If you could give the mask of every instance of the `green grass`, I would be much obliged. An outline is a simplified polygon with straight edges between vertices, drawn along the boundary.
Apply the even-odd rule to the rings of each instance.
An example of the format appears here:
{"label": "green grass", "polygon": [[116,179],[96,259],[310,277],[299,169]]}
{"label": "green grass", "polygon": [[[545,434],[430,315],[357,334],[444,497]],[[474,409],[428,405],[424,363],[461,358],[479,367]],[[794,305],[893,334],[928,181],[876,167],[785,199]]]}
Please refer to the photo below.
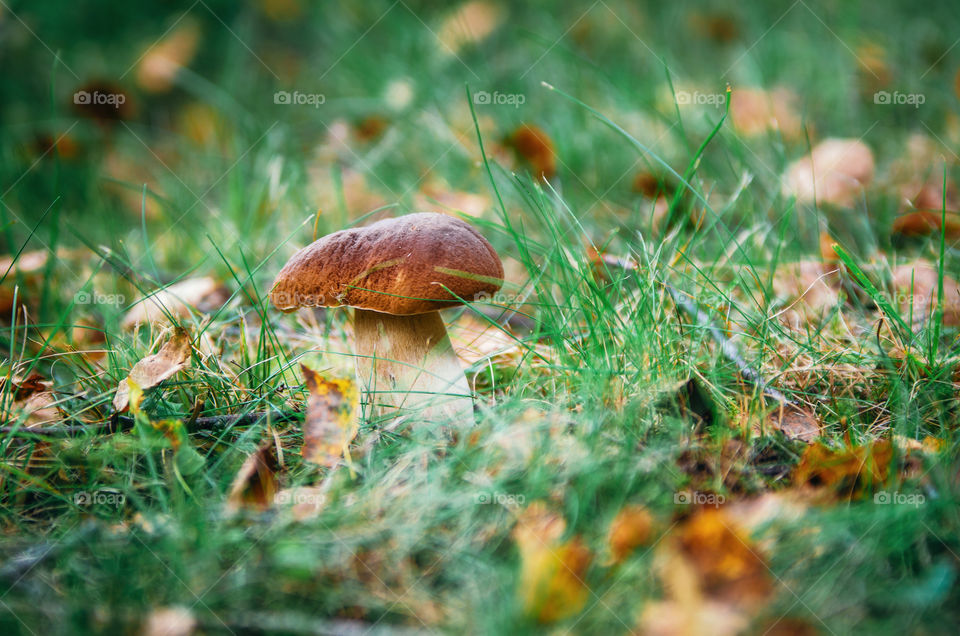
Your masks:
{"label": "green grass", "polygon": [[[502,4],[511,17],[487,39],[451,55],[436,41],[445,10],[420,2],[320,3],[289,23],[268,20],[254,3],[205,0],[197,5],[84,3],[64,8],[16,1],[0,8],[0,54],[8,58],[0,88],[0,246],[19,263],[34,250],[59,255],[34,271],[12,266],[0,286],[26,305],[26,314],[10,309],[0,332],[3,413],[15,400],[12,378],[38,373],[50,381],[69,436],[30,433],[24,418],[8,417],[0,441],[0,629],[5,633],[131,633],[155,607],[190,607],[203,632],[338,633],[354,620],[362,632],[425,630],[459,633],[629,633],[646,609],[668,593],[659,559],[693,509],[674,502],[678,491],[722,494],[730,504],[798,490],[791,476],[807,446],[761,424],[774,405],[719,348],[706,325],[676,307],[669,288],[688,295],[775,389],[815,411],[831,449],[899,438],[884,491],[925,496],[922,506],[874,504],[875,485],[849,497],[807,500],[800,516],[788,511],[754,531],[774,589],[747,629],[758,634],[782,616],[803,620],[819,633],[950,633],[959,619],[957,331],[936,314],[919,329],[888,300],[889,268],[919,256],[939,264],[941,276],[958,277],[957,248],[941,235],[895,247],[888,231],[900,204],[888,178],[911,133],[924,133],[942,145],[944,178],[957,179],[957,8],[951,4],[801,2],[720,9],[708,3]],[[274,276],[292,252],[317,236],[363,222],[373,213],[395,215],[423,209],[418,192],[427,183],[489,197],[484,213],[468,220],[526,274],[498,298],[444,313],[453,333],[469,321],[497,322],[499,307],[521,312],[505,331],[515,347],[466,369],[478,392],[477,428],[451,442],[422,426],[363,417],[349,468],[319,469],[300,457],[305,390],[299,363],[337,377],[354,377],[348,310],[279,314],[266,300]],[[125,331],[120,322],[135,300],[182,280],[209,274],[228,290],[224,305],[175,319],[195,338],[191,366],[147,394],[142,411],[150,422],[281,411],[295,421],[250,420],[191,431],[186,442],[204,461],[192,472],[146,424],[109,430],[115,386],[169,335],[161,325]],[[582,578],[590,593],[581,612],[552,626],[536,624],[518,594],[520,554],[511,532],[523,507],[545,501],[596,556]],[[784,166],[828,136],[864,137],[878,160],[876,181],[851,210],[798,204],[780,192]],[[283,448],[283,486],[320,485],[326,495],[321,515],[299,522],[285,508],[226,514],[227,491],[243,461],[275,432]],[[721,107],[680,108],[674,99],[680,90],[722,94],[737,87],[787,85],[799,94],[805,138],[738,136]],[[793,330],[774,316],[792,301],[773,293],[773,279],[783,264],[816,257],[823,227],[835,237],[846,269],[843,305]],[[137,88],[132,65],[184,12],[202,28],[197,56],[168,95],[150,95]],[[558,171],[553,182],[535,181],[523,163],[505,164],[497,146],[522,121],[541,125],[557,145]],[[607,527],[627,503],[647,506],[658,523],[654,539],[617,567],[605,562]],[[129,121],[100,124],[73,111],[71,94],[92,79],[127,87],[138,111]],[[885,49],[890,89],[926,95],[921,108],[875,105],[858,61],[869,42]],[[668,227],[653,228],[651,202],[630,189],[637,172],[650,171],[677,187]],[[371,116],[389,120],[382,136],[344,146],[328,141],[331,131]],[[186,106],[210,107],[217,133],[198,141],[179,123]],[[695,28],[694,16],[729,15],[738,32],[730,43],[713,41]],[[319,108],[274,104],[280,89],[325,95]],[[65,134],[77,145],[75,155],[38,150],[37,138]],[[522,106],[474,104],[476,91],[524,95]],[[399,78],[411,85],[411,103],[394,109],[383,94]],[[123,503],[77,504],[78,492],[123,494]],[[902,440],[938,439],[938,453],[907,454]],[[898,364],[887,354],[895,342],[918,353],[913,363]],[[594,250],[637,264],[636,268],[597,265]],[[102,333],[103,343],[80,342],[77,324]],[[685,222],[693,211],[705,211],[699,230]],[[78,303],[79,293],[116,300]],[[97,359],[77,353],[90,347],[107,351]]]}

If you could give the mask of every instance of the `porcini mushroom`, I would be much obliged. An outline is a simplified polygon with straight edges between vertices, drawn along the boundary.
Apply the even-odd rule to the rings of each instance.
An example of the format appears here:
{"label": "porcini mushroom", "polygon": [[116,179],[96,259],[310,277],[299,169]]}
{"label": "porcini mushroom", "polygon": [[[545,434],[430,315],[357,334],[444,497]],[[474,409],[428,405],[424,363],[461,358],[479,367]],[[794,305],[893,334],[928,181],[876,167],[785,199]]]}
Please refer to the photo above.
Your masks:
{"label": "porcini mushroom", "polygon": [[443,214],[418,213],[329,234],[295,253],[279,273],[270,293],[271,303],[286,313],[302,307],[324,307],[353,306],[357,376],[367,398],[378,410],[423,408],[422,415],[428,419],[438,415],[473,423],[473,404],[469,386],[438,311],[495,292],[503,285],[503,265],[490,243],[466,222]]}

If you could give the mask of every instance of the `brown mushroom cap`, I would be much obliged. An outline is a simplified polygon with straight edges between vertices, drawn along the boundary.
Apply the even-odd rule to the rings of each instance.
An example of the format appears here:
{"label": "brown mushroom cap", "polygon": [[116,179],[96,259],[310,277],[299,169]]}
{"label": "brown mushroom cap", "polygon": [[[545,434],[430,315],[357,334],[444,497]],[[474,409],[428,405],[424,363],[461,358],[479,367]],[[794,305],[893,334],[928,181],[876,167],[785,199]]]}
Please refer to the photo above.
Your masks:
{"label": "brown mushroom cap", "polygon": [[443,214],[417,213],[393,219],[383,220],[366,227],[347,229],[325,236],[294,254],[276,277],[269,299],[278,309],[288,312],[301,307],[333,307],[343,305],[397,315],[410,315],[440,310],[460,303],[457,297],[473,301],[478,295],[494,293],[502,286],[503,265],[490,243],[466,222]]}

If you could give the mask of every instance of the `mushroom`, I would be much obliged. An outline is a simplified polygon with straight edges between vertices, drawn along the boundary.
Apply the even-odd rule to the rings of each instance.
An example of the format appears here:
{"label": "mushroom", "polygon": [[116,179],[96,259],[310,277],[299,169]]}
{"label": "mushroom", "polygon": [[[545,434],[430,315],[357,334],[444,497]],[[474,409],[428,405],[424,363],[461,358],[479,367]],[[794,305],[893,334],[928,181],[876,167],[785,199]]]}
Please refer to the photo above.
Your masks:
{"label": "mushroom", "polygon": [[443,214],[418,213],[329,234],[295,253],[277,276],[270,294],[271,303],[285,313],[304,307],[353,306],[357,374],[367,400],[378,411],[422,409],[421,415],[428,419],[439,416],[473,423],[473,403],[469,386],[438,311],[497,292],[503,281],[503,265],[491,244],[466,222]]}

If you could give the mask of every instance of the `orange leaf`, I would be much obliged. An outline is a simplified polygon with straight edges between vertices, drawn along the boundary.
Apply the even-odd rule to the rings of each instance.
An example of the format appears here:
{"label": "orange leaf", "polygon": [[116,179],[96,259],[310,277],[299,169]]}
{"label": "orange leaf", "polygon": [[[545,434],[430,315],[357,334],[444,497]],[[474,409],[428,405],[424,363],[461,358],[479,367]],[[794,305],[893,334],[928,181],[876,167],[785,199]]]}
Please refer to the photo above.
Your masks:
{"label": "orange leaf", "polygon": [[653,534],[653,517],[645,507],[637,505],[627,505],[619,512],[611,524],[608,533],[608,540],[614,563],[619,563],[626,559],[636,548],[649,542]]}
{"label": "orange leaf", "polygon": [[868,446],[847,447],[835,451],[820,443],[816,443],[807,448],[794,472],[794,483],[833,490],[838,494],[848,497],[858,494],[864,489],[884,482],[888,474],[889,463],[892,458],[893,448],[890,440],[879,440]]}

